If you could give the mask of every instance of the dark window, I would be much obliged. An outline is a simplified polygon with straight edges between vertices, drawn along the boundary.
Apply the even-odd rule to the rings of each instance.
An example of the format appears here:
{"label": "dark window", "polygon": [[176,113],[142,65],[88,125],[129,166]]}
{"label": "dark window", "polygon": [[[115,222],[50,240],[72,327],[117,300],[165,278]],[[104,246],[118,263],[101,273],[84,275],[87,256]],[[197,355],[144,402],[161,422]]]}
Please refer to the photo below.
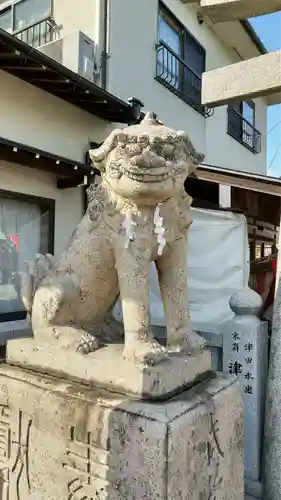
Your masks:
{"label": "dark window", "polygon": [[51,0],[22,0],[14,5],[13,27],[14,31],[22,30],[28,26],[32,25],[46,18],[50,15],[51,7]]}
{"label": "dark window", "polygon": [[261,149],[261,135],[255,126],[256,121],[255,104],[251,99],[246,101],[235,101],[228,106],[228,134],[238,141],[254,153],[260,153]]}
{"label": "dark window", "polygon": [[45,199],[22,195],[10,192],[0,191],[0,322],[26,318],[26,314],[20,297],[22,277],[25,267],[25,262],[34,260],[37,253],[53,253],[54,222],[54,201]]}
{"label": "dark window", "polygon": [[255,125],[255,103],[252,101],[243,101],[242,104],[242,114],[245,119],[254,127]]}
{"label": "dark window", "polygon": [[7,31],[11,33],[12,31],[12,10],[13,9],[9,8],[2,11],[0,11],[0,29],[6,30]]}
{"label": "dark window", "polygon": [[54,24],[51,20],[51,14],[52,0],[18,0],[20,1],[15,1],[7,8],[1,11],[0,12],[0,28],[4,29],[9,32],[14,33],[19,38],[25,42],[36,47],[52,41],[52,34],[54,30]]}
{"label": "dark window", "polygon": [[183,31],[181,26],[176,19],[171,16],[166,9],[160,8],[159,12],[158,23],[158,41],[162,41],[168,46],[180,57],[182,56],[182,39]]}
{"label": "dark window", "polygon": [[193,198],[192,207],[208,209],[219,209],[219,184],[201,180],[193,177],[189,175],[185,181],[184,187],[186,192]]}
{"label": "dark window", "polygon": [[208,116],[213,113],[201,105],[201,94],[202,74],[205,70],[205,50],[169,11],[165,7],[161,5],[159,9],[158,26],[157,60],[156,67],[156,79],[163,84],[199,112]]}

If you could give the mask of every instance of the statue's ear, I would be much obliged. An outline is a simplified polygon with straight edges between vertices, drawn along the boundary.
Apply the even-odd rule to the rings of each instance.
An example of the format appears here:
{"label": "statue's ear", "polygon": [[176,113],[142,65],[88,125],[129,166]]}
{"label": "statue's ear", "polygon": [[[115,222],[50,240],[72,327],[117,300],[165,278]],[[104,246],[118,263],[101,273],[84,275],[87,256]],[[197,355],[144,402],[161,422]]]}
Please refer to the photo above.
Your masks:
{"label": "statue's ear", "polygon": [[190,163],[188,170],[188,176],[192,175],[193,173],[194,175],[197,169],[197,164],[196,164],[192,162],[193,163]]}
{"label": "statue's ear", "polygon": [[204,160],[205,159],[205,155],[203,153],[197,152],[196,153],[196,163],[197,165],[201,164]]}
{"label": "statue's ear", "polygon": [[116,145],[117,143],[117,138],[118,134],[122,131],[117,129],[112,132],[102,144],[101,146],[95,149],[90,149],[89,152],[89,157],[95,168],[99,170],[102,173],[106,172],[105,171],[105,163],[107,155],[108,155]]}
{"label": "statue's ear", "polygon": [[196,172],[198,165],[199,165],[204,161],[205,155],[194,150],[194,151],[191,152],[191,161],[189,165],[188,174],[189,175],[193,174]]}

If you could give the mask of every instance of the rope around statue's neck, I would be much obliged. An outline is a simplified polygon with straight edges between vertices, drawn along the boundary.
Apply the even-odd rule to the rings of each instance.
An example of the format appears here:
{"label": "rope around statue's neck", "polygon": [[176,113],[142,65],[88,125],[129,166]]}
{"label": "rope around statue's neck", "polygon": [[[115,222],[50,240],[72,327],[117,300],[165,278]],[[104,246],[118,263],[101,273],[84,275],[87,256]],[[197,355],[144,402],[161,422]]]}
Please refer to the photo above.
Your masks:
{"label": "rope around statue's neck", "polygon": [[[158,204],[155,209],[154,214],[153,223],[154,221],[154,233],[157,237],[157,241],[158,245],[157,255],[162,255],[164,248],[166,244],[166,240],[164,236],[165,230],[163,223],[163,217],[160,216],[160,204]],[[124,221],[120,224],[125,230],[125,249],[129,248],[130,242],[134,241],[135,237],[135,232],[134,228],[136,225],[132,218],[132,213],[129,211],[125,213]]]}
{"label": "rope around statue's neck", "polygon": [[[166,240],[164,236],[165,230],[163,223],[163,217],[160,216],[160,207],[172,198],[170,196],[162,202],[157,204],[154,211],[153,221],[154,225],[154,233],[157,237],[158,248],[157,253],[159,256],[162,255],[164,248],[166,244]],[[130,242],[134,241],[135,237],[135,226],[138,225],[134,221],[132,217],[132,212],[129,210],[125,212],[123,221],[120,226],[125,230],[125,249],[129,248]],[[115,191],[109,183],[105,176],[103,176],[102,179],[109,189],[109,191],[113,192],[117,197],[123,201],[125,207],[131,207],[135,206],[137,208],[139,207],[130,200],[125,198],[121,195]],[[143,204],[143,208],[146,208],[147,206]]]}

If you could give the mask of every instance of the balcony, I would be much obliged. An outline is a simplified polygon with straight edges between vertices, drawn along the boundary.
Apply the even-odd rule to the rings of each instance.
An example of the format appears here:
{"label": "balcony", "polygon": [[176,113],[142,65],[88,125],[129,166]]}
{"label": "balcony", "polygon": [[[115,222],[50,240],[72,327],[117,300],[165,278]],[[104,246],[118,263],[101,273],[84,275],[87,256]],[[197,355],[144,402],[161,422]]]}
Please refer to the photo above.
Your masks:
{"label": "balcony", "polygon": [[13,33],[17,38],[35,48],[45,45],[53,41],[57,38],[57,27],[55,22],[50,18],[45,19],[38,22],[28,26],[23,29]]}
{"label": "balcony", "polygon": [[229,135],[239,142],[253,153],[258,155],[261,151],[261,133],[247,120],[240,113],[230,106],[228,108],[228,129],[227,131]]}
{"label": "balcony", "polygon": [[201,87],[202,81],[201,76],[198,75],[184,63],[172,49],[163,42],[161,41],[156,46],[157,57],[156,68],[156,80],[162,84],[194,109],[205,117],[213,116],[214,109],[201,105]]}

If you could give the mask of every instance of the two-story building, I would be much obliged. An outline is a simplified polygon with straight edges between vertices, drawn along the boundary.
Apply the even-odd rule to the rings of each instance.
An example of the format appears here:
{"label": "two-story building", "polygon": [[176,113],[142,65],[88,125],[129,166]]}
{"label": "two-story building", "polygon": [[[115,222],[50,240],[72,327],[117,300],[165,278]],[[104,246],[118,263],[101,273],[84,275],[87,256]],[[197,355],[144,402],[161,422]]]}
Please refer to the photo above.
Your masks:
{"label": "two-story building", "polygon": [[[267,100],[263,98],[237,103],[212,110],[201,105],[201,82],[202,72],[266,53],[266,50],[248,21],[237,21],[215,24],[201,14],[199,5],[181,0],[84,0],[70,4],[64,0],[1,0],[0,5],[0,26],[62,64],[124,100],[132,95],[136,96],[144,103],[145,109],[152,110],[168,125],[187,131],[198,150],[205,154],[205,165],[266,175],[266,156]],[[212,202],[224,204],[231,198],[230,188],[217,185],[208,188],[208,196]]]}
{"label": "two-story building", "polygon": [[267,52],[247,21],[236,21],[212,25],[210,20],[202,16],[196,3],[186,3],[182,0],[84,0],[70,3],[63,0],[0,0],[0,26],[30,44],[40,48],[44,53],[93,81],[113,94],[126,101],[130,95],[135,95],[144,102],[145,109],[152,109],[166,124],[188,131],[196,147],[206,155],[205,164],[260,174],[266,174],[266,121],[267,101],[263,98],[247,102],[238,102],[230,107],[224,106],[215,110],[201,106],[201,78],[204,71],[223,66]]}
{"label": "two-story building", "polygon": [[[135,96],[143,102],[146,110],[152,110],[168,125],[188,132],[196,148],[206,154],[201,179],[188,182],[194,198],[203,198],[214,205],[231,206],[232,187],[226,176],[218,173],[219,169],[241,171],[261,176],[266,174],[266,128],[267,100],[262,98],[214,109],[201,106],[201,79],[204,71],[267,52],[248,22],[235,21],[216,25],[202,15],[197,4],[186,3],[181,0],[85,0],[71,2],[64,0],[0,0],[0,29],[5,30],[0,33],[0,74],[1,212],[1,231],[14,243],[13,250],[17,249],[19,232],[32,235],[21,239],[21,266],[37,252],[61,251],[84,210],[83,190],[76,187],[89,181],[89,167],[85,166],[85,153],[91,141],[101,143],[112,127],[112,122],[129,123],[137,113],[126,102],[130,96]],[[9,225],[4,219],[4,213],[9,213]],[[5,270],[1,277],[2,282],[8,279]],[[215,172],[219,179],[212,183]]]}
{"label": "two-story building", "polygon": [[124,100],[133,94],[143,101],[146,109],[152,109],[166,122],[172,126],[184,129],[189,133],[197,148],[205,153],[207,164],[262,174],[266,174],[266,117],[267,101],[263,99],[236,104],[230,108],[226,106],[213,110],[201,106],[201,79],[203,71],[226,65],[264,53],[265,49],[248,22],[235,21],[215,25],[201,15],[198,5],[176,0],[166,0],[162,2],[157,0],[85,0],[70,4],[64,0],[1,0],[0,26],[27,42],[38,47],[48,55],[89,78]]}

